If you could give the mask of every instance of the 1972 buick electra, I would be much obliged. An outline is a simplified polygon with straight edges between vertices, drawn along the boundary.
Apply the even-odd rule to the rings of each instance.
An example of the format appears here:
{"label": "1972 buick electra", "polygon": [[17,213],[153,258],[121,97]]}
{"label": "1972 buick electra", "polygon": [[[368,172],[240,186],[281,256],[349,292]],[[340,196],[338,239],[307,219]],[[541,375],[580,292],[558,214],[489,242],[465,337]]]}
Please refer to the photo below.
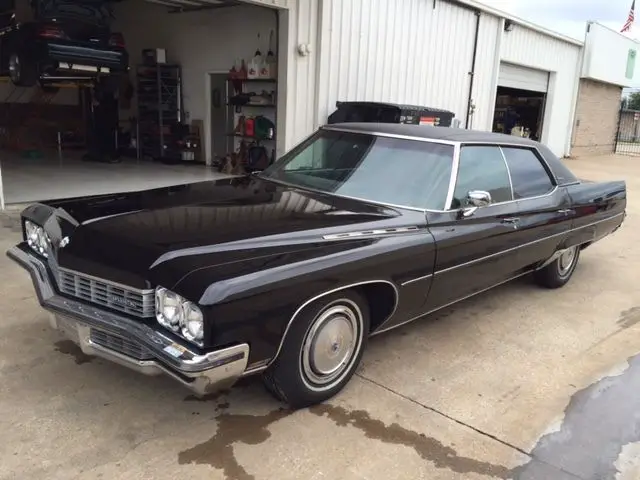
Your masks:
{"label": "1972 buick electra", "polygon": [[7,254],[30,272],[41,305],[52,313],[52,325],[76,342],[86,354],[100,356],[149,375],[166,373],[200,395],[231,386],[241,376],[261,373],[271,392],[295,408],[323,401],[341,390],[357,369],[370,335],[384,332],[530,272],[542,287],[559,288],[570,280],[582,250],[621,227],[627,206],[625,181],[595,183],[578,180],[547,147],[527,139],[448,128],[387,124],[336,124],[322,128],[260,174],[145,191],[34,204],[22,211],[23,240]]}

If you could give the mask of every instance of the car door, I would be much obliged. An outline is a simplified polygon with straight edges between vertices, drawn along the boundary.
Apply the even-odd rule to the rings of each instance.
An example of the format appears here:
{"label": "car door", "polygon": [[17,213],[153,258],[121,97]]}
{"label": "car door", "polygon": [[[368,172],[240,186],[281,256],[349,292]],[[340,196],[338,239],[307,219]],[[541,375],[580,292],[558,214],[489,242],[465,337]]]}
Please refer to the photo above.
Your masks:
{"label": "car door", "polygon": [[[425,311],[431,311],[499,284],[517,275],[513,260],[517,248],[517,230],[518,206],[513,197],[508,168],[499,147],[490,145],[461,145],[457,175],[449,210],[444,212],[427,212],[429,228],[435,239],[437,254],[433,280]],[[491,198],[488,205],[475,208],[470,203],[469,192],[488,192]]]}
{"label": "car door", "polygon": [[514,197],[517,201],[519,210],[516,237],[520,246],[517,259],[519,268],[527,268],[551,258],[570,230],[575,211],[571,207],[571,199],[565,187],[558,186],[543,158],[535,148],[512,146],[501,146],[510,174]]}

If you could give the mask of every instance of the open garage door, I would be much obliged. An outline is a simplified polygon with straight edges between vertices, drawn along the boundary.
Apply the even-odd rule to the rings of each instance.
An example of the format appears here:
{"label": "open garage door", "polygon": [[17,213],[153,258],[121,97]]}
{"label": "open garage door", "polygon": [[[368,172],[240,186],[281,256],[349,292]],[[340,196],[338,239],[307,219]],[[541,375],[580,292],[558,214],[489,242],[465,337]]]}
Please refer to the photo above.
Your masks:
{"label": "open garage door", "polygon": [[515,89],[546,93],[548,91],[549,77],[549,72],[544,71],[507,63],[501,63],[499,75],[498,86],[511,88]]}
{"label": "open garage door", "polygon": [[543,132],[543,126],[549,81],[549,72],[534,69],[518,65],[501,62],[499,75],[492,131],[498,133],[502,133],[526,137],[541,141]]}
{"label": "open garage door", "polygon": [[[111,0],[105,12],[89,10],[85,14],[101,13],[99,24],[73,29],[79,48],[86,48],[86,37],[95,45],[96,57],[85,61],[50,62],[48,57],[38,58],[28,71],[39,76],[39,83],[27,86],[18,84],[6,73],[0,76],[0,206],[81,196],[142,190],[218,178],[263,168],[274,159],[277,147],[284,139],[284,122],[279,114],[286,106],[279,93],[286,91],[285,61],[279,62],[289,49],[279,46],[280,12],[292,0]],[[103,63],[119,52],[128,67],[112,82],[104,82]],[[72,27],[51,21],[45,37],[52,45]],[[81,69],[77,76],[61,75],[59,69],[75,70]],[[10,26],[12,35],[29,30]],[[54,15],[43,9],[38,16]],[[16,0],[27,6],[30,0]]]}

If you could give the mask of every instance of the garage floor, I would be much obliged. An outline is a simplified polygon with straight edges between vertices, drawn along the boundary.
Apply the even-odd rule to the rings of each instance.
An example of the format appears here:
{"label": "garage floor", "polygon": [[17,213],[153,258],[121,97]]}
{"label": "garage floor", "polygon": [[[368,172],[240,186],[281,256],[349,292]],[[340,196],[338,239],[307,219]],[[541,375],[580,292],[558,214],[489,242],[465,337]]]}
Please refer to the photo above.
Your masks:
{"label": "garage floor", "polygon": [[80,153],[66,153],[62,162],[56,155],[48,158],[34,159],[23,158],[11,153],[2,153],[1,173],[3,182],[5,203],[12,204],[96,194],[130,191],[167,186],[223,177],[220,173],[202,165],[168,165],[126,158],[122,163],[112,164],[82,161]]}
{"label": "garage floor", "polygon": [[[143,378],[127,370],[86,356],[49,329],[46,314],[37,306],[27,274],[5,258],[0,259],[0,431],[12,433],[0,446],[0,478],[44,479],[177,479],[290,480],[351,479],[452,479],[511,478],[532,480],[605,479],[631,480],[640,478],[640,304],[637,288],[640,275],[640,165],[631,158],[613,157],[569,161],[578,176],[595,180],[626,178],[630,194],[626,225],[613,236],[585,251],[571,283],[558,291],[539,290],[526,279],[502,287],[426,319],[372,339],[359,372],[342,394],[325,404],[291,414],[271,398],[257,381],[248,381],[228,393],[199,402],[167,378]],[[17,219],[5,215],[0,226],[0,249],[7,248],[19,238]]]}

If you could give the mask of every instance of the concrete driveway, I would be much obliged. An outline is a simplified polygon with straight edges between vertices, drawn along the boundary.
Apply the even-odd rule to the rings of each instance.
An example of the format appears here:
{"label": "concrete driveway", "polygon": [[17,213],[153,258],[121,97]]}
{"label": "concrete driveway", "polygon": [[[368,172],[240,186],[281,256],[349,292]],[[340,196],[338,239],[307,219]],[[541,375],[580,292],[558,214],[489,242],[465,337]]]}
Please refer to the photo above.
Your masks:
{"label": "concrete driveway", "polygon": [[[541,290],[526,279],[499,288],[434,316],[372,339],[359,372],[343,393],[327,404],[292,413],[270,398],[258,381],[247,381],[228,393],[199,402],[167,378],[144,378],[120,367],[84,355],[48,327],[46,314],[37,306],[28,275],[4,257],[0,259],[0,385],[0,478],[5,479],[231,479],[235,480],[290,479],[544,479],[640,479],[640,358],[640,299],[637,292],[640,275],[640,164],[630,158],[613,156],[567,161],[580,177],[595,180],[626,178],[629,190],[628,218],[621,231],[584,252],[572,281],[563,290]],[[5,250],[19,239],[17,218],[0,214],[0,249]]]}

